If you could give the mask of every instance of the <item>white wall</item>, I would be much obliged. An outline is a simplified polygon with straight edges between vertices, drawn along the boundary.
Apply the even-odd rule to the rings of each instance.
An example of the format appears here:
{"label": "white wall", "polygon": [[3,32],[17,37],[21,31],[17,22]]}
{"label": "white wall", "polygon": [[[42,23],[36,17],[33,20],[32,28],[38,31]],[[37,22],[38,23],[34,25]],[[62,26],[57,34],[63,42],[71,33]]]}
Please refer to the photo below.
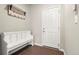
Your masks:
{"label": "white wall", "polygon": [[60,10],[61,14],[61,15],[60,19],[61,17],[60,24],[60,49],[63,49],[64,51],[65,47],[65,34],[64,36],[65,32],[65,28],[64,24],[65,24],[64,22],[65,18],[64,17],[65,13],[64,15],[65,6],[63,5],[61,5],[61,12]]}
{"label": "white wall", "polygon": [[32,32],[34,36],[34,42],[40,44],[41,42],[41,14],[40,16],[41,8],[43,8],[39,5],[31,5],[31,20],[32,28]]}
{"label": "white wall", "polygon": [[48,4],[50,5],[40,4],[42,5],[38,4],[37,4],[35,5],[31,5],[31,20],[32,28],[32,32],[34,36],[34,42],[40,44],[41,44],[42,40],[42,26],[41,15],[42,9],[43,11],[49,8],[53,8],[58,7],[59,9],[60,5],[56,5],[52,4],[54,5]]}
{"label": "white wall", "polygon": [[64,33],[65,45],[64,44],[65,48],[64,47],[66,54],[72,54],[70,55],[75,54],[79,54],[79,21],[78,19],[78,24],[75,24],[74,19],[74,15],[73,11],[74,5],[64,5],[64,15],[63,13],[64,17],[64,29],[65,27]]}
{"label": "white wall", "polygon": [[21,8],[21,9],[26,11],[26,19],[24,20],[19,19],[15,17],[9,16],[8,17],[7,10],[5,10],[6,5],[5,4],[1,4],[3,5],[0,5],[0,32],[11,31],[17,31],[30,30],[30,6],[28,5],[22,5],[24,4],[20,5],[22,4],[18,5],[15,5],[16,7]]}

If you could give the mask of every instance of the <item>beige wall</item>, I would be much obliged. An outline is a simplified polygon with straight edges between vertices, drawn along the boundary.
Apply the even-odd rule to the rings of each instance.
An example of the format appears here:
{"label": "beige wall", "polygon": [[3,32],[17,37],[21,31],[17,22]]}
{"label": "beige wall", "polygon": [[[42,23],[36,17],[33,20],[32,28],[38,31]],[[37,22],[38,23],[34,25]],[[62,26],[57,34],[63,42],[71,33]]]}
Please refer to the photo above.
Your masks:
{"label": "beige wall", "polygon": [[76,23],[75,25],[74,19],[74,15],[73,11],[74,5],[64,5],[64,30],[65,28],[64,33],[65,45],[64,44],[65,48],[64,47],[66,54],[79,54],[79,20],[77,25]]}
{"label": "beige wall", "polygon": [[60,49],[65,49],[65,34],[64,36],[65,32],[65,30],[64,23],[65,25],[64,20],[65,20],[64,15],[64,7],[65,9],[64,5],[61,5],[61,9],[60,13],[61,11],[60,22]]}
{"label": "beige wall", "polygon": [[40,44],[41,42],[41,14],[40,16],[41,8],[43,8],[39,5],[31,5],[31,21],[32,27],[31,25],[33,36],[34,34],[34,42]]}
{"label": "beige wall", "polygon": [[20,5],[14,5],[17,7],[22,9],[26,11],[26,20],[22,20],[15,17],[9,16],[7,14],[7,10],[5,10],[6,5],[4,4],[5,5],[0,5],[0,32],[11,31],[17,31],[30,30],[30,9],[29,5],[22,5],[24,4]]}

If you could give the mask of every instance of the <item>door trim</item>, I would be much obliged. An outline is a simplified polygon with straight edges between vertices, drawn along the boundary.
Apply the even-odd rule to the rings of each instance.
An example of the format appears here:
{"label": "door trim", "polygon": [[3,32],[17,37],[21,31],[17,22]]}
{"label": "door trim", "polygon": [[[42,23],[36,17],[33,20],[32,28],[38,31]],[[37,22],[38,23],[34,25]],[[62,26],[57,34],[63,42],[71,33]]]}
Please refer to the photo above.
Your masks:
{"label": "door trim", "polygon": [[[60,49],[60,19],[59,19],[59,28],[58,29],[59,29],[59,40],[58,39],[59,43],[58,43],[58,49]],[[42,46],[44,46],[43,41],[41,43]],[[55,9],[58,9],[60,11],[60,8],[55,8]],[[59,17],[62,17],[60,16],[61,14],[59,15]],[[43,25],[42,25],[42,28],[43,28]],[[42,32],[42,35],[43,35],[43,32]],[[42,40],[43,40],[43,37],[42,37]],[[43,29],[42,30],[43,31]],[[54,9],[54,8],[53,8]],[[42,16],[41,16],[42,17]],[[42,19],[41,19],[42,20]]]}

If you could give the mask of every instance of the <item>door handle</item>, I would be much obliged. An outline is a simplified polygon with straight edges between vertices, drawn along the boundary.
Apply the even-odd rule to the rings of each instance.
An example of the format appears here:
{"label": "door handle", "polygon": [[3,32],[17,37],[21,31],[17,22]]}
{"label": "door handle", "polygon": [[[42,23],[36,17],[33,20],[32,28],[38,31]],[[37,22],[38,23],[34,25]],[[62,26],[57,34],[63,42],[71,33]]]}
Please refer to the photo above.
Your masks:
{"label": "door handle", "polygon": [[43,32],[45,32],[44,30]]}

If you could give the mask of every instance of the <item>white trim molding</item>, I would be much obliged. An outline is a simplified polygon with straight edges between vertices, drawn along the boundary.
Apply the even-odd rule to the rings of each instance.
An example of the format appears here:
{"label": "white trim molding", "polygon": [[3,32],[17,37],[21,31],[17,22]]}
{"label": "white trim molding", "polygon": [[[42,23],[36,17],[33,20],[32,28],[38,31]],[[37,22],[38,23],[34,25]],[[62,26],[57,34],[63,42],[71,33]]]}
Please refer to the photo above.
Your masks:
{"label": "white trim molding", "polygon": [[58,49],[63,52],[64,52],[64,55],[66,55],[66,53],[64,49]]}
{"label": "white trim molding", "polygon": [[34,43],[34,45],[40,46],[44,46],[38,43]]}

